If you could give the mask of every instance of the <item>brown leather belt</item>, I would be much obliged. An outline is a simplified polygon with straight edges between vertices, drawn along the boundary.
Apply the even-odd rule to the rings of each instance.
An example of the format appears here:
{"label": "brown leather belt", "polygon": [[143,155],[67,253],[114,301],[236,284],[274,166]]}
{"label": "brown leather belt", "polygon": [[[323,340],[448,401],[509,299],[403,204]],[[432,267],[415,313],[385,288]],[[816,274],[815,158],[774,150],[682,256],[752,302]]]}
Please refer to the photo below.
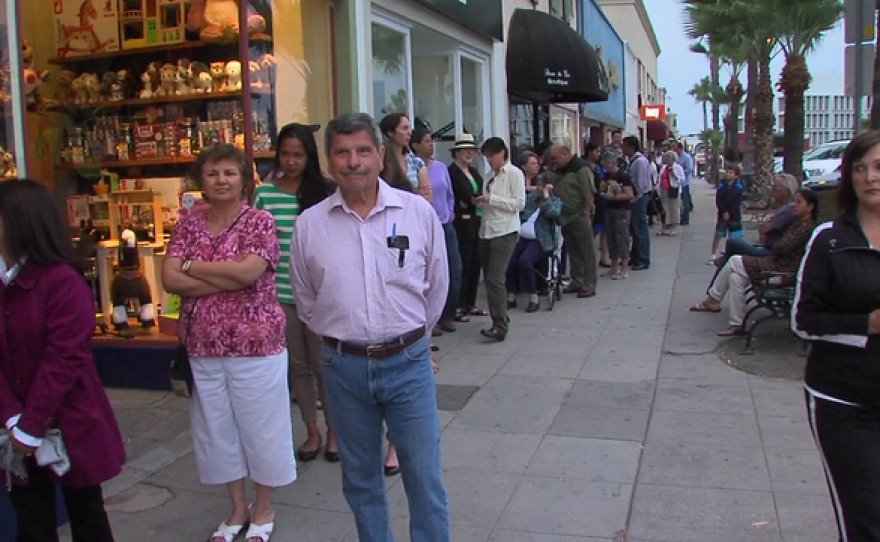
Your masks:
{"label": "brown leather belt", "polygon": [[419,328],[384,343],[367,345],[340,341],[337,339],[329,337],[323,337],[323,341],[331,348],[338,349],[347,354],[377,359],[382,359],[399,353],[413,344],[422,338],[426,336],[426,329],[424,325]]}

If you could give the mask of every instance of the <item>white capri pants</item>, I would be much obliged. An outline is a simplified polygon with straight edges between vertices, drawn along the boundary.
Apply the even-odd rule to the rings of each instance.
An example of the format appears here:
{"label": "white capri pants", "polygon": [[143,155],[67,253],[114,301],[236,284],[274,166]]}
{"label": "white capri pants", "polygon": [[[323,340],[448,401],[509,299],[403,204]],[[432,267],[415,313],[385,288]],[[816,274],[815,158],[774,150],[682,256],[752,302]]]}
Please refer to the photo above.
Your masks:
{"label": "white capri pants", "polygon": [[667,226],[677,226],[680,218],[681,188],[677,198],[670,198],[666,189],[659,189],[662,205],[665,211],[666,216],[666,220],[665,222]]}
{"label": "white capri pants", "polygon": [[296,478],[296,473],[288,383],[288,354],[285,350],[275,356],[240,358],[218,358],[194,357],[190,359],[194,378],[194,392],[189,404],[195,456],[201,482],[208,485],[229,483],[249,476],[255,483],[273,488],[291,484]]}
{"label": "white capri pants", "polygon": [[709,293],[712,298],[720,302],[729,291],[730,304],[729,313],[729,325],[733,327],[742,325],[747,309],[747,300],[746,291],[750,283],[741,255],[733,255],[719,273]]}

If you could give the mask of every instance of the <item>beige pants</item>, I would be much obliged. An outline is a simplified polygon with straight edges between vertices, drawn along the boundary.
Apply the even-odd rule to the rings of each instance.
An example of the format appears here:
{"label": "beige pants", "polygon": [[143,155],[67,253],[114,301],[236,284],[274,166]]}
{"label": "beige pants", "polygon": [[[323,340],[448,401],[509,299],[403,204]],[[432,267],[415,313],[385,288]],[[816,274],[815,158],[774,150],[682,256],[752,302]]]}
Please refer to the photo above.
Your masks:
{"label": "beige pants", "polygon": [[720,271],[709,293],[712,298],[720,302],[729,292],[729,325],[733,327],[742,325],[747,309],[747,298],[746,291],[750,283],[741,255],[733,255]]}
{"label": "beige pants", "polygon": [[680,209],[681,197],[680,188],[678,197],[674,198],[670,198],[668,195],[668,190],[663,189],[659,189],[662,203],[666,216],[665,225],[668,227],[673,227],[678,225],[680,217]]}
{"label": "beige pants", "polygon": [[313,332],[298,318],[296,305],[282,304],[287,319],[286,328],[286,335],[289,360],[289,374],[290,386],[297,400],[303,422],[309,424],[317,421],[317,401],[319,397],[325,411],[325,418],[329,427],[329,417],[326,413],[327,403],[325,398],[321,368],[322,350],[322,339]]}

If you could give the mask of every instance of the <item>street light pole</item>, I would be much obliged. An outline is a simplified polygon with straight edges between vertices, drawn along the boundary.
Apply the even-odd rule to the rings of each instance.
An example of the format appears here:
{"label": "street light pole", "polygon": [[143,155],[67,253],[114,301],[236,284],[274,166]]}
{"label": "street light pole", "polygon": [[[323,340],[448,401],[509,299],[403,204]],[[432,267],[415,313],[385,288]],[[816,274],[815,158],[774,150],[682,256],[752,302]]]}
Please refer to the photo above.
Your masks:
{"label": "street light pole", "polygon": [[855,75],[854,73],[855,87],[853,92],[854,104],[853,135],[855,136],[860,133],[862,125],[861,119],[862,113],[862,91],[864,84],[864,74],[862,68],[864,51],[863,47],[864,39],[864,26],[865,26],[863,5],[866,0],[855,0],[857,4],[856,17],[856,24],[859,32],[859,36],[855,46]]}

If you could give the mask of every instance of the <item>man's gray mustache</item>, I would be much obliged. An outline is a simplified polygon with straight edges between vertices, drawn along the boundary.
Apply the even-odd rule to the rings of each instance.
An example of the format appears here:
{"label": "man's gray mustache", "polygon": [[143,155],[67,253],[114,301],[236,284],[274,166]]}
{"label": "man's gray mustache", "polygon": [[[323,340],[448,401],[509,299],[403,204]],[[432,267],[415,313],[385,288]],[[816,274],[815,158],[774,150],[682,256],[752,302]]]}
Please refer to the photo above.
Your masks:
{"label": "man's gray mustache", "polygon": [[346,175],[358,174],[359,175],[365,175],[369,173],[369,169],[362,167],[358,167],[356,168],[342,168],[340,172],[341,174]]}

